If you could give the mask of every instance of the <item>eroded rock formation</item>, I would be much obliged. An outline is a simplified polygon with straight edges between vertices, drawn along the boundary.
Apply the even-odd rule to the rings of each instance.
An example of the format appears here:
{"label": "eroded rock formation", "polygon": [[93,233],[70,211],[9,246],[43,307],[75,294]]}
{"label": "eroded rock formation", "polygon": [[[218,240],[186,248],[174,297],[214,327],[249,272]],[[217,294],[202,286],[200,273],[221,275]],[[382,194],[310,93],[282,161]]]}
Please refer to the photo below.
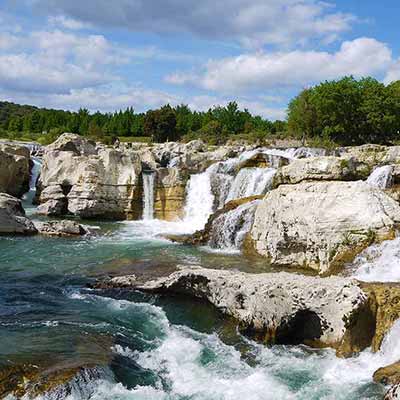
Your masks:
{"label": "eroded rock formation", "polygon": [[364,182],[309,182],[292,185],[282,185],[269,193],[257,208],[251,234],[251,238],[255,251],[276,265],[310,268],[322,274],[330,273],[352,259],[363,249],[373,242],[393,238],[397,227],[400,222],[400,205],[381,190],[373,188]]}

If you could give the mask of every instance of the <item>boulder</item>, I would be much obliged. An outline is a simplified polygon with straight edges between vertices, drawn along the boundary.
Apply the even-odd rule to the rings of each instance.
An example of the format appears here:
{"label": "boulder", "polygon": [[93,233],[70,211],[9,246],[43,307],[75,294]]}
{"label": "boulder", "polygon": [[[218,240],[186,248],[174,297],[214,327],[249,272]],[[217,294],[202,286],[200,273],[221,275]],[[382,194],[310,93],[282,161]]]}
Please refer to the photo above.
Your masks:
{"label": "boulder", "polygon": [[37,233],[37,230],[31,220],[25,216],[25,212],[23,208],[20,200],[16,198],[4,193],[0,193],[0,235],[5,234],[18,234],[29,235]]}
{"label": "boulder", "polygon": [[35,221],[34,224],[37,230],[41,234],[51,236],[79,236],[87,234],[88,232],[83,226],[73,221],[67,220],[62,220],[60,221],[49,221],[45,222],[39,221]]}
{"label": "boulder", "polygon": [[238,321],[240,331],[247,336],[265,343],[288,344],[296,344],[305,343],[315,347],[328,346],[335,348],[340,356],[348,356],[369,346],[373,338],[375,323],[374,316],[371,312],[368,295],[363,291],[355,280],[341,277],[324,278],[290,274],[285,272],[253,274],[223,270],[206,269],[198,267],[182,267],[168,276],[149,281],[141,281],[133,276],[113,278],[108,281],[108,287],[120,287],[160,293],[184,295],[207,300],[223,313],[233,317]]}
{"label": "boulder", "polygon": [[282,184],[295,184],[307,181],[345,181],[363,179],[369,176],[370,170],[365,164],[359,163],[354,159],[342,157],[327,156],[325,157],[318,157],[304,158],[292,160],[290,164],[279,169],[275,177],[275,186]]}
{"label": "boulder", "polygon": [[393,238],[400,221],[400,206],[381,190],[371,187],[364,182],[328,182],[299,183],[295,185],[282,185],[267,194],[256,210],[254,222],[249,239],[255,252],[274,264],[289,267],[310,268],[322,274],[332,273],[346,262],[350,261],[361,251],[371,243]]}
{"label": "boulder", "polygon": [[9,194],[16,197],[20,197],[29,190],[30,172],[30,154],[28,148],[21,146],[3,143],[0,143],[0,192]]}
{"label": "boulder", "polygon": [[39,195],[40,212],[51,215],[62,215],[67,212],[85,218],[136,219],[142,215],[142,187],[141,179],[142,165],[139,153],[131,150],[122,150],[109,147],[99,146],[77,135],[65,134],[46,149],[43,159],[42,171],[39,181],[40,197]]}

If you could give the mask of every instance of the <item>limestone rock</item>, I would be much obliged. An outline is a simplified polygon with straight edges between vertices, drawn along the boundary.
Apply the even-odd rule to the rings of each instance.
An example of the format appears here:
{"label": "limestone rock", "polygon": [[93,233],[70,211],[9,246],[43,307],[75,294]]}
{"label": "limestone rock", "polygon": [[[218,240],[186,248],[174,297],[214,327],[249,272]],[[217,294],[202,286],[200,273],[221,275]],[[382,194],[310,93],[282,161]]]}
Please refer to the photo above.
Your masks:
{"label": "limestone rock", "polygon": [[121,150],[103,146],[96,146],[78,135],[64,134],[54,143],[47,148],[44,155],[41,175],[39,181],[40,194],[39,198],[40,212],[52,215],[62,215],[67,212],[85,218],[135,219],[140,217],[142,212],[142,197],[141,176],[142,166],[139,153],[129,150]]}
{"label": "limestone rock", "polygon": [[[129,287],[146,291],[186,295],[207,300],[225,314],[233,317],[238,321],[241,332],[264,343],[293,344],[304,343],[315,346],[330,346],[336,348],[339,355],[346,356],[369,346],[373,337],[375,322],[368,306],[368,296],[364,293],[355,280],[339,277],[324,278],[290,274],[285,272],[254,274],[249,273],[207,269],[196,267],[182,267],[179,271],[158,279],[141,283],[132,276],[114,278],[108,281],[108,287]],[[364,333],[358,336],[353,333]]]}
{"label": "limestone rock", "polygon": [[363,179],[367,177],[370,171],[368,167],[351,158],[328,156],[325,157],[318,157],[295,159],[288,165],[281,168],[277,173],[275,177],[275,185],[284,184],[295,184],[307,181],[320,181],[327,180],[332,181],[341,180],[345,181]]}
{"label": "limestone rock", "polygon": [[156,172],[156,182],[155,195],[154,212],[155,218],[164,220],[173,221],[183,217],[186,191],[186,184],[189,176],[177,168],[159,168]]}
{"label": "limestone rock", "polygon": [[46,221],[48,222],[35,221],[34,224],[39,233],[44,235],[55,236],[79,236],[87,234],[88,232],[83,226],[73,221],[67,220],[63,220],[59,221]]}
{"label": "limestone rock", "polygon": [[29,235],[37,233],[37,231],[34,225],[30,219],[25,217],[25,211],[24,211],[20,200],[16,198],[4,193],[0,193],[0,234],[20,234]]}
{"label": "limestone rock", "polygon": [[0,146],[0,192],[7,193],[16,197],[20,197],[29,190],[30,170],[30,155],[29,151],[26,147],[2,143]]}
{"label": "limestone rock", "polygon": [[251,239],[256,252],[274,264],[291,267],[310,268],[322,274],[330,273],[352,259],[362,250],[371,243],[393,237],[396,228],[400,222],[400,206],[382,191],[371,187],[364,182],[356,182],[322,182],[302,183],[295,185],[282,185],[267,194],[263,201],[258,205],[251,233]]}

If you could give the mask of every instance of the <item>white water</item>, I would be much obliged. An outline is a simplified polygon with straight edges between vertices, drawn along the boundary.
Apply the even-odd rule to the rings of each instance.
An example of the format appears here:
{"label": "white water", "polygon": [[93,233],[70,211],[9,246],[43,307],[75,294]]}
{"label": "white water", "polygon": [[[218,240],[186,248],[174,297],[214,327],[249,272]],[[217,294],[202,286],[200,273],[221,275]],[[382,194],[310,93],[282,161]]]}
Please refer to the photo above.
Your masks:
{"label": "white water", "polygon": [[[119,355],[133,360],[142,367],[156,375],[158,379],[153,386],[137,386],[129,390],[121,384],[106,380],[101,380],[89,383],[93,389],[90,399],[103,400],[115,399],[178,400],[186,399],[197,400],[343,400],[381,400],[384,389],[372,384],[372,374],[377,369],[392,363],[400,359],[400,323],[396,323],[383,342],[382,349],[379,353],[373,354],[367,349],[357,357],[346,359],[337,358],[332,350],[315,350],[302,346],[275,346],[271,348],[245,339],[240,352],[236,347],[224,344],[216,334],[200,333],[187,327],[171,324],[162,308],[148,304],[103,298],[91,295],[82,295],[77,301],[99,301],[106,310],[114,312],[115,318],[128,318],[130,314],[146,316],[148,322],[144,322],[153,326],[159,334],[149,341],[149,350],[139,351],[132,348],[115,345],[111,349]],[[67,400],[79,400],[83,398],[71,395]]]}
{"label": "white water", "polygon": [[255,209],[259,201],[254,201],[242,205],[233,210],[226,213],[216,218],[213,222],[211,229],[209,245],[213,248],[217,248],[225,250],[240,250],[246,235],[250,231],[254,218]]}
{"label": "white water", "polygon": [[190,178],[187,189],[187,196],[185,210],[185,216],[183,223],[189,232],[194,232],[198,230],[203,229],[209,217],[213,211],[214,196],[211,191],[210,171],[209,169],[201,174],[192,175]]}
{"label": "white water", "polygon": [[383,166],[375,168],[368,178],[367,182],[370,186],[382,189],[385,189],[390,187],[392,183],[392,173],[393,167],[390,165],[385,165],[387,166]]}
{"label": "white water", "polygon": [[[26,204],[25,208],[29,208],[32,206],[32,202],[35,196],[36,192],[36,186],[37,180],[40,174],[42,165],[42,160],[36,157],[31,157],[33,164],[30,177],[29,187],[29,191],[24,194],[23,199]],[[27,209],[28,213],[29,215],[29,211]]]}
{"label": "white water", "polygon": [[143,220],[150,220],[154,219],[154,197],[155,195],[154,190],[155,174],[152,172],[143,172],[142,176],[143,180]]}
{"label": "white water", "polygon": [[226,202],[236,199],[265,194],[272,186],[272,182],[273,178],[276,173],[276,169],[270,168],[244,168],[239,171],[231,185],[231,187],[227,197]]}
{"label": "white water", "polygon": [[371,246],[364,251],[357,257],[349,268],[349,269],[353,271],[353,276],[361,281],[376,282],[400,282],[400,239],[399,237],[393,240],[385,241],[379,244]]}

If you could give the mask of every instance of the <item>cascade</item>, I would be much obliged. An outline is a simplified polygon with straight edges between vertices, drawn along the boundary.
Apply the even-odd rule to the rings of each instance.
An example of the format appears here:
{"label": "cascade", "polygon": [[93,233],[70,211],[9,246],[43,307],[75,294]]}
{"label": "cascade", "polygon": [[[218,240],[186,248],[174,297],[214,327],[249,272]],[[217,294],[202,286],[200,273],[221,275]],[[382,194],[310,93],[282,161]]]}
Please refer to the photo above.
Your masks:
{"label": "cascade", "polygon": [[191,176],[187,188],[187,194],[184,223],[192,233],[197,230],[203,229],[209,217],[213,213],[214,196],[211,191],[210,172],[208,168],[205,172]]}
{"label": "cascade", "polygon": [[276,172],[275,168],[242,168],[233,181],[226,199],[226,202],[235,199],[264,194],[271,188],[273,178]]}
{"label": "cascade", "polygon": [[383,166],[375,168],[368,178],[367,182],[370,186],[378,188],[383,189],[390,187],[392,183],[392,173],[393,167],[390,165],[385,165],[387,166]]}
{"label": "cascade", "polygon": [[249,202],[242,205],[233,210],[221,215],[214,220],[211,228],[209,244],[211,248],[219,248],[227,250],[240,250],[246,235],[250,231],[254,218],[256,207],[259,201],[255,201]]}
{"label": "cascade", "polygon": [[143,183],[143,220],[150,220],[154,219],[154,189],[155,173],[152,171],[143,171],[142,175]]}
{"label": "cascade", "polygon": [[36,193],[36,184],[41,171],[42,164],[42,160],[40,158],[36,157],[31,157],[33,164],[31,171],[29,186],[29,191],[25,194],[23,198],[29,205],[33,203],[32,202]]}

